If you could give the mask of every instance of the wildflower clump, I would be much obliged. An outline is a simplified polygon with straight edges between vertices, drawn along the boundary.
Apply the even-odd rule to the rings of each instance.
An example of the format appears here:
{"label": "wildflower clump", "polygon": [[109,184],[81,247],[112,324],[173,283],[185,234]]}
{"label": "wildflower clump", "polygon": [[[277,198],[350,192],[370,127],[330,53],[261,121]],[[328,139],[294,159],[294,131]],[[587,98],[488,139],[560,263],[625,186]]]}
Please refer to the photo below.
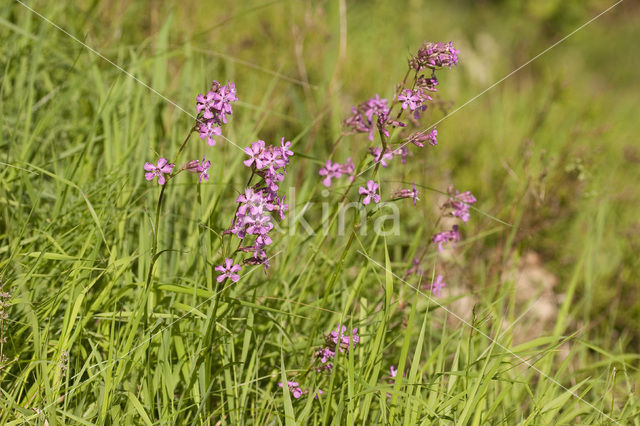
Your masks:
{"label": "wildflower clump", "polygon": [[356,343],[359,343],[360,339],[358,333],[358,329],[354,328],[349,334],[345,325],[338,324],[335,330],[332,330],[329,334],[325,335],[325,344],[315,352],[314,357],[315,359],[320,361],[321,365],[317,367],[317,371],[322,371],[324,370],[331,371],[334,365],[330,362],[335,356],[336,350],[338,350],[342,353],[348,353],[350,350],[355,348]]}
{"label": "wildflower clump", "polygon": [[232,109],[231,102],[238,100],[234,82],[229,82],[225,85],[221,85],[219,82],[214,80],[210,89],[207,93],[198,95],[196,99],[196,110],[199,116],[199,132],[201,139],[206,141],[209,146],[215,146],[217,141],[213,138],[222,134],[221,130],[221,126],[227,123],[227,115],[232,115]]}
{"label": "wildflower clump", "polygon": [[293,154],[291,150],[291,142],[282,138],[279,146],[273,145],[267,145],[263,140],[258,140],[245,149],[245,153],[250,157],[243,162],[245,166],[251,169],[251,181],[255,175],[260,180],[247,189],[235,199],[238,204],[231,227],[225,232],[235,235],[240,241],[239,251],[252,253],[252,257],[245,259],[244,264],[263,264],[266,270],[269,264],[266,249],[272,242],[269,232],[274,228],[273,220],[283,220],[289,206],[285,202],[285,196],[278,194],[279,187],[286,174],[286,169]]}

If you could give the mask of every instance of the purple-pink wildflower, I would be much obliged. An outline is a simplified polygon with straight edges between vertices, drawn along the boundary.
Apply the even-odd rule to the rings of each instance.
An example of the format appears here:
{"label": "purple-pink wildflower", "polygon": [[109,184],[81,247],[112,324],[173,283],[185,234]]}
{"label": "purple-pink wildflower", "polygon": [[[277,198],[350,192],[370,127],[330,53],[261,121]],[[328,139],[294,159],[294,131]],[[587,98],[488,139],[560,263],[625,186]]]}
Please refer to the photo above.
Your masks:
{"label": "purple-pink wildflower", "polygon": [[326,339],[333,341],[334,347],[339,347],[341,352],[348,351],[350,348],[354,348],[356,343],[360,342],[359,341],[358,329],[354,328],[351,333],[351,337],[347,332],[347,328],[343,325],[339,324],[334,331],[333,329],[329,334]]}
{"label": "purple-pink wildflower", "polygon": [[341,177],[344,175],[348,175],[351,182],[355,178],[354,174],[355,166],[350,156],[344,164],[337,163],[333,163],[331,160],[327,160],[324,167],[319,170],[319,175],[326,177],[321,181],[326,187],[330,187],[332,183],[332,179]]}
{"label": "purple-pink wildflower", "polygon": [[[299,383],[294,381],[287,381],[287,386],[290,391],[294,397],[296,399],[298,399],[302,396],[303,392],[301,388],[299,387]],[[283,389],[283,383],[279,381],[278,386]]]}
{"label": "purple-pink wildflower", "polygon": [[222,134],[221,127],[217,126],[213,121],[208,121],[201,124],[199,128],[199,133],[201,139],[206,141],[209,146],[215,146],[216,144],[215,136],[219,136]]}
{"label": "purple-pink wildflower", "polygon": [[366,187],[359,187],[359,194],[366,195],[362,201],[363,205],[368,205],[372,200],[376,203],[380,202],[380,196],[378,192],[379,185],[373,180],[369,180],[366,185]]}
{"label": "purple-pink wildflower", "polygon": [[452,215],[460,218],[463,222],[467,222],[470,217],[469,209],[470,211],[470,205],[475,203],[477,201],[470,191],[466,191],[462,193],[460,193],[452,187],[450,187],[449,192],[449,197],[450,197],[444,205],[445,208],[452,208]]}
{"label": "purple-pink wildflower", "polygon": [[453,225],[452,229],[448,231],[444,231],[437,234],[433,237],[433,242],[438,244],[438,250],[441,251],[443,250],[443,245],[450,242],[453,243],[454,248],[456,246],[456,242],[460,240],[460,236],[457,225]]}
{"label": "purple-pink wildflower", "polygon": [[439,83],[435,75],[435,74],[428,78],[423,76],[422,76],[417,79],[416,83],[416,87],[424,92],[424,91],[437,92],[438,90],[436,87]]}
{"label": "purple-pink wildflower", "polygon": [[369,140],[373,141],[378,121],[381,117],[383,122],[386,120],[390,111],[387,99],[383,98],[376,94],[373,98],[356,106],[352,107],[352,116],[346,119],[344,123],[347,128],[360,133],[368,133]]}
{"label": "purple-pink wildflower", "polygon": [[189,162],[182,166],[184,170],[195,173],[199,173],[199,180],[200,182],[204,181],[208,181],[209,177],[208,170],[211,166],[211,162],[209,161],[203,156],[202,161],[197,160],[193,160]]}
{"label": "purple-pink wildflower", "polygon": [[428,142],[429,144],[433,146],[437,145],[437,135],[438,133],[436,128],[434,127],[431,131],[427,133],[423,132],[420,132],[410,135],[407,141],[410,142],[419,147],[422,148],[424,147],[424,142]]}
{"label": "purple-pink wildflower", "polygon": [[415,183],[412,183],[412,188],[410,189],[403,189],[396,191],[390,195],[392,199],[412,198],[413,202],[414,207],[415,206],[417,201],[419,201],[419,197],[418,199],[419,194],[416,188]]}
{"label": "purple-pink wildflower", "polygon": [[401,108],[406,110],[407,108],[411,111],[414,111],[421,106],[423,101],[422,94],[421,90],[412,91],[411,89],[404,89],[399,96],[398,94],[398,99],[401,103]]}
{"label": "purple-pink wildflower", "polygon": [[145,180],[149,181],[153,180],[157,176],[159,185],[164,185],[166,181],[164,175],[170,173],[175,165],[172,163],[168,163],[168,160],[164,158],[160,158],[157,163],[157,166],[147,161],[144,165],[144,170],[148,173],[145,173]]}
{"label": "purple-pink wildflower", "polygon": [[443,276],[438,274],[435,281],[431,283],[430,288],[432,294],[439,298],[440,296],[441,298],[441,291],[446,285],[446,284],[443,280]]}
{"label": "purple-pink wildflower", "polygon": [[205,95],[199,94],[196,99],[196,110],[198,114],[202,114],[202,118],[206,120],[212,120],[219,125],[227,122],[226,115],[232,114],[232,108],[230,103],[237,100],[235,85],[232,81],[223,86],[218,82],[214,80],[210,89]]}
{"label": "purple-pink wildflower", "polygon": [[315,370],[320,371],[331,371],[334,365],[328,361],[332,360],[335,356],[336,349],[343,353],[348,353],[350,349],[354,349],[356,344],[360,341],[357,328],[354,328],[349,334],[345,325],[338,324],[335,330],[332,330],[329,334],[325,335],[325,345],[317,350],[314,355],[315,358],[320,360],[322,365]]}
{"label": "purple-pink wildflower", "polygon": [[206,141],[208,145],[213,146],[217,143],[214,137],[222,134],[220,126],[228,122],[227,116],[232,114],[231,102],[238,100],[234,82],[228,82],[225,86],[214,80],[210,89],[205,95],[201,94],[196,97],[196,110],[199,116],[198,120],[200,124],[198,129],[201,139]]}
{"label": "purple-pink wildflower", "polygon": [[237,272],[241,271],[242,267],[237,264],[233,264],[233,260],[229,258],[226,258],[223,265],[219,265],[215,267],[215,271],[222,272],[217,278],[217,282],[221,282],[228,278],[232,281],[235,282],[239,281],[240,276]]}
{"label": "purple-pink wildflower", "polygon": [[388,148],[383,152],[381,148],[373,148],[373,147],[369,149],[369,153],[374,157],[374,161],[377,163],[379,162],[384,168],[388,167],[388,161],[392,160],[394,156],[395,151]]}
{"label": "purple-pink wildflower", "polygon": [[414,57],[409,60],[409,66],[418,71],[427,68],[434,69],[442,67],[450,67],[458,64],[458,55],[459,51],[454,48],[452,42],[446,43],[439,43],[425,42]]}
{"label": "purple-pink wildflower", "polygon": [[392,365],[390,365],[390,376],[391,378],[395,378],[397,375],[397,369]]}
{"label": "purple-pink wildflower", "polygon": [[236,201],[239,205],[232,225],[226,232],[236,235],[239,239],[243,240],[248,236],[255,236],[255,240],[241,248],[242,251],[253,251],[253,258],[243,260],[245,264],[262,264],[268,269],[268,258],[265,248],[273,242],[268,234],[274,227],[272,215],[276,213],[282,221],[285,217],[285,213],[289,206],[284,201],[286,197],[277,195],[279,184],[283,181],[290,158],[295,154],[291,150],[291,142],[282,138],[279,146],[267,145],[260,139],[249,147],[245,148],[245,152],[250,158],[244,161],[245,166],[250,167],[256,175],[262,177],[262,181],[246,189],[244,193],[239,195]]}

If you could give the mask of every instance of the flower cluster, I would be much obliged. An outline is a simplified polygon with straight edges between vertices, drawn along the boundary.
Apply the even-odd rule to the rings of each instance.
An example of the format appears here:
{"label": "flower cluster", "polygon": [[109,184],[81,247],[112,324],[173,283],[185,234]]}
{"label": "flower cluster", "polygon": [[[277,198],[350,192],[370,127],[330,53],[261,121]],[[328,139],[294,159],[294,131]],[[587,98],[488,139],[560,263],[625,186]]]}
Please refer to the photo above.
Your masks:
{"label": "flower cluster", "polygon": [[422,132],[418,132],[410,135],[407,141],[423,149],[425,141],[426,142],[433,146],[437,145],[437,134],[438,134],[437,130],[434,125],[432,130],[428,133]]}
{"label": "flower cluster", "polygon": [[327,160],[324,167],[319,170],[319,175],[326,177],[321,181],[326,187],[330,187],[332,183],[332,178],[339,178],[345,175],[349,176],[351,182],[354,180],[355,165],[353,163],[350,156],[344,164],[337,163],[333,163],[331,160]]}
{"label": "flower cluster", "polygon": [[334,331],[333,329],[329,334],[325,335],[325,345],[317,350],[313,357],[319,359],[322,365],[316,369],[319,371],[323,371],[324,370],[331,371],[334,365],[330,362],[335,356],[336,349],[343,353],[348,353],[350,349],[356,348],[354,347],[360,340],[357,327],[353,329],[349,335],[346,326],[339,324]]}
{"label": "flower cluster", "polygon": [[383,98],[376,94],[373,98],[356,106],[352,107],[352,116],[346,119],[344,123],[346,128],[359,133],[367,133],[370,141],[374,141],[374,135],[377,123],[381,117],[384,121],[388,116],[390,110],[387,99]]}
{"label": "flower cluster", "polygon": [[446,285],[446,284],[443,280],[443,276],[441,275],[437,275],[436,280],[427,287],[431,290],[432,294],[439,298],[440,296],[441,298],[441,291]]}
{"label": "flower cluster", "polygon": [[[294,381],[288,381],[287,386],[289,390],[295,399],[299,399],[304,393],[308,392],[308,390],[304,391],[300,388],[299,383]],[[319,389],[315,392],[314,397],[314,399],[318,399],[318,397],[324,393],[321,389]],[[283,383],[279,381],[278,386],[283,389]]]}
{"label": "flower cluster", "polygon": [[272,214],[277,213],[279,219],[283,220],[289,204],[285,204],[285,196],[279,196],[277,191],[286,174],[286,168],[293,153],[290,148],[292,144],[283,137],[279,146],[267,145],[261,139],[245,148],[245,152],[250,158],[244,161],[245,166],[250,167],[253,173],[262,178],[260,182],[246,189],[236,200],[238,206],[232,226],[227,232],[235,235],[243,242],[247,236],[256,237],[250,245],[245,244],[240,250],[253,253],[253,257],[244,261],[249,264],[262,264],[268,269],[268,259],[265,248],[273,242],[268,233],[274,228]]}
{"label": "flower cluster", "polygon": [[227,116],[232,114],[231,102],[238,100],[234,82],[229,82],[225,85],[221,85],[219,82],[214,80],[210,90],[205,94],[198,95],[196,99],[196,110],[198,114],[200,127],[198,128],[201,139],[206,141],[209,146],[213,146],[217,143],[213,137],[221,135],[221,126],[227,123]]}
{"label": "flower cluster", "polygon": [[406,163],[406,159],[408,152],[405,146],[401,146],[395,149],[387,147],[384,151],[378,147],[370,147],[368,153],[374,157],[374,163],[379,163],[385,168],[389,166],[388,162],[396,156],[401,156],[402,165]]}
{"label": "flower cluster", "polygon": [[403,90],[398,96],[398,101],[401,102],[401,108],[404,110],[408,109],[414,113],[414,119],[420,119],[420,113],[427,109],[426,102],[434,99],[428,94],[428,91],[436,91],[428,88],[424,90],[419,88],[414,90],[408,89]]}
{"label": "flower cluster", "polygon": [[[229,82],[224,86],[214,80],[210,90],[204,95],[200,94],[196,98],[196,110],[198,115],[194,129],[198,129],[201,139],[205,140],[209,146],[214,146],[216,142],[214,137],[222,134],[220,126],[228,122],[227,116],[232,114],[231,102],[238,100],[234,82]],[[159,185],[164,185],[166,181],[165,175],[170,175],[175,165],[164,158],[160,158],[156,165],[146,162],[144,166],[146,180],[150,181],[157,177]],[[199,174],[199,182],[208,181],[209,177],[208,170],[211,166],[211,162],[206,160],[203,155],[202,161],[194,160],[188,162],[179,169]],[[179,149],[182,151],[184,145]]]}
{"label": "flower cluster", "polygon": [[418,50],[417,54],[409,60],[409,66],[417,71],[427,68],[434,70],[437,68],[446,67],[450,67],[458,64],[458,55],[459,51],[454,48],[452,42],[446,43],[439,43],[425,42],[422,47]]}
{"label": "flower cluster", "polygon": [[468,222],[470,215],[469,211],[470,205],[475,203],[477,201],[475,197],[468,191],[461,193],[450,186],[449,191],[449,198],[443,207],[452,209],[451,215],[458,217],[464,222]]}
{"label": "flower cluster", "polygon": [[[297,399],[301,397],[303,393],[302,389],[299,387],[299,383],[294,381],[289,381],[288,380],[287,385],[294,398]],[[279,381],[278,386],[283,389],[283,383]]]}
{"label": "flower cluster", "polygon": [[[345,134],[353,133],[367,133],[369,141],[373,141],[377,130],[382,142],[382,147],[369,146],[368,153],[374,157],[375,170],[372,175],[376,176],[379,164],[386,169],[395,155],[400,155],[405,165],[408,154],[406,145],[410,143],[420,148],[424,148],[425,144],[436,146],[438,132],[435,127],[422,131],[418,131],[403,137],[404,142],[398,148],[393,148],[389,130],[390,127],[406,127],[407,123],[400,120],[404,112],[413,114],[407,119],[411,124],[418,125],[421,114],[427,110],[427,103],[433,100],[432,93],[437,92],[438,80],[435,75],[436,70],[443,67],[450,67],[458,63],[458,51],[450,43],[425,43],[409,62],[410,71],[415,71],[412,83],[406,80],[411,73],[407,73],[407,77],[397,86],[391,103],[377,94],[368,100],[352,107],[350,116],[344,121]],[[330,186],[333,178],[342,176],[343,172],[340,165],[329,160],[318,173],[324,177],[322,181],[325,186]],[[359,189],[365,205],[371,202],[374,191],[378,199],[377,188],[373,191],[369,184]],[[415,205],[418,196],[415,190],[410,193]],[[401,192],[397,198],[408,198],[409,192]],[[424,75],[421,71],[425,69],[431,70],[431,75]],[[393,111],[397,105],[399,110]]]}
{"label": "flower cluster", "polygon": [[451,230],[441,232],[436,234],[433,238],[433,243],[438,243],[438,250],[441,251],[443,250],[443,245],[447,243],[452,243],[455,248],[456,242],[460,240],[460,235],[458,229],[458,225],[453,225]]}
{"label": "flower cluster", "polygon": [[[456,190],[451,186],[448,191],[449,195],[448,200],[442,205],[443,209],[449,210],[452,216],[460,218],[463,222],[467,222],[470,217],[470,205],[475,203],[477,201],[470,191],[466,191],[462,193]],[[458,230],[458,226],[454,225],[451,230],[438,233],[433,237],[433,242],[438,244],[438,250],[443,251],[443,244],[451,242],[455,248],[456,242],[460,240],[460,234]]]}

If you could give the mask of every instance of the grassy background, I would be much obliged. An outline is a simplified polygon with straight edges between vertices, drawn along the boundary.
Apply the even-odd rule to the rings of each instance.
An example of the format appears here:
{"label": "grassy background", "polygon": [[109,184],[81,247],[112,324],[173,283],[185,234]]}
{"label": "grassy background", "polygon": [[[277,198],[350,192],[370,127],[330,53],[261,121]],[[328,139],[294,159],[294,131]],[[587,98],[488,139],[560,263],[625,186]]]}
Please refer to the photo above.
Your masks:
{"label": "grassy background", "polygon": [[[243,280],[220,294],[215,291],[215,267],[224,255],[217,233],[227,227],[247,178],[243,154],[227,141],[208,149],[195,137],[184,156],[197,159],[205,151],[213,162],[210,182],[196,186],[194,177],[181,175],[169,186],[159,229],[160,254],[150,294],[145,291],[159,186],[144,181],[142,163],[175,154],[193,119],[19,4],[9,0],[0,6],[0,280],[11,296],[1,328],[6,339],[0,371],[0,422],[21,423],[321,423],[603,423],[638,424],[638,355],[640,340],[638,181],[640,177],[637,115],[640,65],[638,7],[626,1],[439,124],[438,149],[415,151],[406,168],[396,164],[380,173],[384,194],[406,180],[443,191],[451,184],[476,194],[479,208],[462,228],[465,240],[456,251],[440,257],[428,243],[437,218],[438,193],[424,190],[418,207],[401,204],[401,234],[388,238],[356,235],[344,253],[350,235],[287,233],[275,238],[271,270],[245,268]],[[440,99],[457,108],[612,4],[601,0],[583,2],[357,1],[140,2],[99,0],[64,3],[33,1],[27,4],[192,114],[196,98],[214,79],[235,81],[240,99],[224,135],[242,147],[259,138],[275,143],[283,135],[294,142],[295,155],[285,185],[294,189],[297,214],[307,201],[316,203],[304,216],[315,227],[322,222],[321,201],[335,208],[345,185],[322,194],[317,171],[328,156],[350,106],[377,93],[389,97],[406,71],[406,59],[424,40],[453,41],[462,53],[459,67],[440,73]],[[307,371],[324,333],[341,321],[361,331],[358,349],[338,358],[333,376]],[[426,276],[443,272],[448,282],[439,306],[415,289],[416,279],[400,280],[415,254],[426,250]],[[345,139],[334,156],[338,162],[366,151],[366,137]],[[297,401],[276,386],[286,376],[312,391]],[[392,363],[407,375],[391,385],[387,370]],[[154,311],[145,328],[144,306]],[[326,393],[316,401],[312,396],[317,387]]]}

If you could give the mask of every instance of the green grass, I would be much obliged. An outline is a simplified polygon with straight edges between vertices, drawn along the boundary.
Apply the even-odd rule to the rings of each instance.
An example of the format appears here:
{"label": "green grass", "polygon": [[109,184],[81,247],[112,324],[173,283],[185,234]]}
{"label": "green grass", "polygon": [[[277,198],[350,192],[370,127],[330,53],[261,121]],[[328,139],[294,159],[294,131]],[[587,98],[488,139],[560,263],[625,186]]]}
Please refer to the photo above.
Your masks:
{"label": "green grass", "polygon": [[[638,8],[625,2],[439,124],[439,146],[415,152],[404,168],[397,163],[376,173],[384,194],[414,180],[421,189],[420,203],[400,202],[400,235],[354,233],[351,215],[341,236],[335,215],[346,185],[344,180],[324,193],[318,174],[351,106],[377,93],[388,97],[406,72],[406,58],[426,40],[453,40],[461,51],[460,66],[440,72],[440,99],[458,107],[612,4],[596,0],[579,5],[550,1],[523,8],[516,2],[298,2],[116,2],[100,0],[63,3],[32,1],[28,5],[193,115],[196,95],[206,90],[212,79],[235,81],[240,99],[223,134],[242,148],[259,138],[273,144],[286,135],[296,151],[283,187],[293,208],[271,249],[271,268],[244,267],[242,280],[219,291],[214,268],[232,250],[221,232],[227,228],[248,176],[243,153],[226,140],[204,151],[214,164],[207,184],[183,173],[167,185],[157,228],[155,219],[160,188],[145,181],[141,165],[162,155],[173,159],[194,119],[19,4],[6,1],[0,8],[0,281],[10,296],[0,328],[5,337],[0,364],[0,423],[5,424],[435,424],[640,424],[638,393],[640,338],[638,182],[640,154],[637,144],[638,78]],[[473,193],[479,201],[470,221],[461,225],[464,239],[452,253],[441,255],[429,241],[437,227],[437,205],[450,184]],[[346,354],[337,354],[333,375],[311,370],[312,355],[338,322],[360,329],[360,344]],[[425,282],[442,273],[448,282],[441,299],[432,299],[415,276],[402,279],[414,256],[424,254]],[[333,158],[358,162],[368,147],[366,136],[350,136],[340,143]],[[205,146],[195,134],[180,159],[199,158]],[[307,234],[297,217],[309,202],[304,218],[314,230],[333,220],[329,233]],[[297,400],[277,383],[294,380],[310,391]],[[147,287],[156,230],[158,255]],[[395,383],[389,379],[389,365],[399,367]],[[434,109],[431,123],[444,116]]]}

